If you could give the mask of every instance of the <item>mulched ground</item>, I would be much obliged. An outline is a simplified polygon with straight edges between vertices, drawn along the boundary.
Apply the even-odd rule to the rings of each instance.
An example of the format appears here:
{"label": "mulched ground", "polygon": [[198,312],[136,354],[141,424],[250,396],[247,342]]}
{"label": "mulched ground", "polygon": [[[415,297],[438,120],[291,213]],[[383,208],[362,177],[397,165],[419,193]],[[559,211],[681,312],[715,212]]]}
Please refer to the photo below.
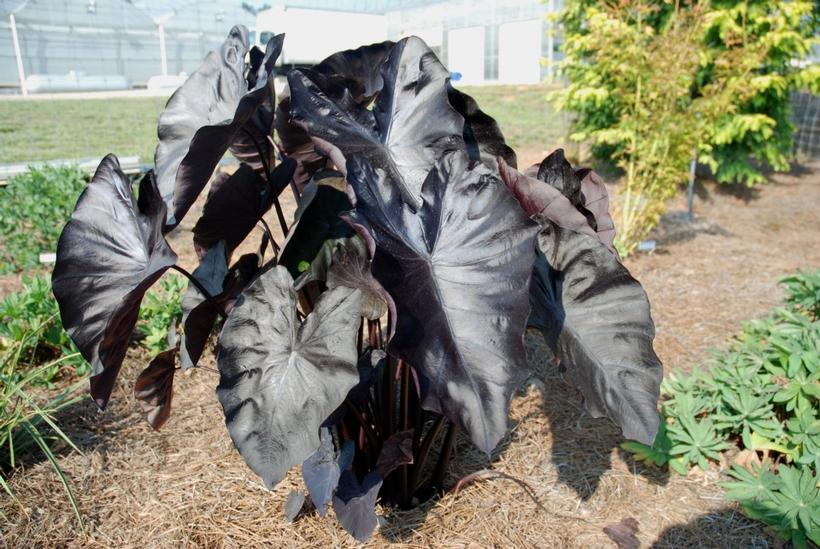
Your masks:
{"label": "mulched ground", "polygon": [[[602,529],[630,516],[638,521],[641,547],[767,547],[779,545],[759,525],[748,520],[722,498],[717,468],[680,477],[637,463],[619,449],[619,432],[605,420],[592,420],[583,413],[574,390],[557,375],[537,334],[528,334],[527,347],[536,373],[514,399],[508,435],[490,461],[461,439],[457,445],[450,481],[487,468],[476,483],[406,513],[383,508],[383,526],[367,547],[601,547],[614,546]],[[80,532],[59,483],[46,462],[18,470],[10,479],[26,510],[27,517],[5,497],[0,506],[8,521],[2,527],[4,545],[11,547],[65,546],[84,547],[336,547],[356,545],[334,521],[307,511],[291,525],[283,520],[284,499],[291,488],[302,488],[297,469],[272,493],[266,491],[232,448],[214,392],[218,376],[203,369],[177,377],[173,417],[161,432],[153,432],[140,416],[132,395],[132,382],[149,357],[139,351],[131,351],[109,408],[98,414],[89,401],[75,406],[59,418],[84,453],[63,453],[59,462],[69,477],[86,519],[85,532]],[[678,203],[657,234],[658,250],[629,258],[625,263],[648,291],[657,328],[656,348],[667,369],[696,367],[747,319],[765,315],[783,296],[776,280],[801,268],[820,268],[820,162],[790,173],[772,176],[770,184],[739,193],[709,184],[698,187],[697,224],[683,223]],[[181,233],[174,248],[189,247],[190,236]]]}

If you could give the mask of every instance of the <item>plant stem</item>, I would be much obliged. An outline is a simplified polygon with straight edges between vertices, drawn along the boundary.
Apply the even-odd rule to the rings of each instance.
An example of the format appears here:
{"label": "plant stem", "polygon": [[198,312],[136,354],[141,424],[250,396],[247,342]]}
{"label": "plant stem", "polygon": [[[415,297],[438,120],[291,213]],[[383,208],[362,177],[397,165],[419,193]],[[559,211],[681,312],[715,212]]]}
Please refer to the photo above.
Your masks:
{"label": "plant stem", "polygon": [[345,399],[344,404],[349,413],[353,415],[362,429],[368,441],[372,448],[374,453],[378,452],[380,446],[378,438],[370,425],[363,419],[359,410],[349,400]]}
{"label": "plant stem", "polygon": [[411,486],[414,493],[419,487],[419,483],[421,475],[428,459],[430,450],[433,442],[437,437],[443,425],[445,419],[443,415],[439,415],[429,430],[414,457],[414,461]]}
{"label": "plant stem", "polygon": [[433,478],[432,484],[439,492],[443,492],[443,487],[444,477],[451,457],[454,444],[458,430],[457,424],[451,423],[449,427],[444,441],[441,450]]}
{"label": "plant stem", "polygon": [[196,278],[192,274],[182,267],[174,263],[171,267],[171,269],[175,270],[186,277],[197,289],[205,298],[217,311],[220,316],[224,319],[226,316],[221,307],[214,298]]}

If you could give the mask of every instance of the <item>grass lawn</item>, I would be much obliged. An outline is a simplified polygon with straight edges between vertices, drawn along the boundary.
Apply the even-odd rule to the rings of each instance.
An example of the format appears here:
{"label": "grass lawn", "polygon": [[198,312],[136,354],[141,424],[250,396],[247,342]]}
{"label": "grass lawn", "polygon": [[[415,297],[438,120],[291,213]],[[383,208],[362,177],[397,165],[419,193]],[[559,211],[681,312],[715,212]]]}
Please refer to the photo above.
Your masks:
{"label": "grass lawn", "polygon": [[112,152],[121,157],[138,155],[144,163],[152,161],[157,140],[156,127],[158,117],[167,99],[162,97],[52,100],[0,100],[0,163],[5,163],[61,159],[76,159],[92,157],[100,157]]}
{"label": "grass lawn", "polygon": [[[161,97],[151,98],[128,98],[54,100],[0,100],[0,163],[99,157],[111,152],[121,157],[138,155],[144,163],[152,161],[156,140],[156,122],[167,99]],[[559,141],[564,132],[563,125],[564,116],[555,114],[546,98],[549,88],[541,85],[524,86],[489,86],[460,88],[476,98],[482,108],[499,122],[509,145],[516,150],[527,148],[546,147]]]}

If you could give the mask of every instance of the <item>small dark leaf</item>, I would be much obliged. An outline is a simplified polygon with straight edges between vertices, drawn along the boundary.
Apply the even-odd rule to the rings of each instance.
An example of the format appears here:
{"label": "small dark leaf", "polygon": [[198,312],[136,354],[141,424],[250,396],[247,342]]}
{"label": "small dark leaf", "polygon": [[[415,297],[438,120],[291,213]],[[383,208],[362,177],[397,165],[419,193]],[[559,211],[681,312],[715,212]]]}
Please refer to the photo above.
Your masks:
{"label": "small dark leaf", "polygon": [[[213,306],[205,308],[199,308],[196,314],[191,314],[207,299],[196,286],[189,282],[187,289],[182,301],[182,309],[183,335],[180,353],[180,359],[183,370],[196,366],[209,337],[218,313]],[[223,285],[228,272],[225,241],[220,241],[207,252],[199,265],[192,275],[205,289],[213,297],[220,296],[223,292]],[[212,314],[202,314],[207,312]]]}
{"label": "small dark leaf", "polygon": [[321,80],[308,71],[290,71],[291,113],[314,136],[329,141],[346,159],[347,177],[356,194],[356,209],[349,215],[352,223],[364,226],[377,244],[372,266],[374,275],[396,302],[398,321],[389,351],[417,368],[423,379],[423,408],[444,414],[464,429],[480,449],[490,452],[506,431],[510,398],[528,372],[521,338],[528,314],[527,291],[534,258],[533,239],[537,228],[527,220],[490,165],[471,162],[462,138],[464,120],[450,105],[447,95],[448,72],[419,38],[408,38],[396,44],[381,71],[385,84],[371,111],[336,101],[322,87]]}
{"label": "small dark leaf", "polygon": [[543,160],[539,166],[536,178],[541,181],[546,183],[560,192],[577,208],[583,205],[581,193],[581,183],[570,163],[566,160],[563,149],[557,149],[547,156]]}
{"label": "small dark leaf", "polygon": [[657,407],[663,368],[653,349],[654,327],[650,314],[650,305],[644,290],[612,253],[594,237],[555,226],[550,226],[538,238],[539,255],[535,264],[530,292],[532,308],[530,324],[541,330],[547,342],[583,395],[586,409],[594,417],[608,417],[621,427],[625,437],[649,445],[653,443],[659,422]]}
{"label": "small dark leaf", "polygon": [[590,226],[585,216],[555,187],[532,177],[520,173],[500,159],[499,163],[500,175],[506,185],[517,199],[521,207],[527,215],[532,216],[543,225],[551,223],[574,231],[592,236],[597,238],[595,231]]}
{"label": "small dark leaf", "polygon": [[284,515],[287,523],[291,523],[294,521],[300,512],[305,502],[305,496],[301,491],[294,490],[290,491],[284,507]]}
{"label": "small dark leaf", "polygon": [[321,443],[318,449],[304,461],[302,471],[304,481],[310,497],[320,516],[324,517],[327,505],[331,502],[333,494],[339,482],[340,470],[333,444],[333,438],[329,429],[322,428],[320,434]]}
{"label": "small dark leaf", "polygon": [[214,178],[200,218],[193,229],[194,243],[199,253],[203,253],[221,240],[225,240],[228,256],[241,244],[273,204],[273,199],[286,187],[292,176],[296,164],[292,161],[287,161],[274,168],[271,178],[274,187],[272,191],[267,182],[246,164],[241,164],[237,171],[230,175],[220,173]]}
{"label": "small dark leaf", "polygon": [[57,257],[52,279],[52,287],[59,306],[63,325],[83,355],[92,364],[91,395],[101,408],[107,404],[137,320],[141,300],[147,290],[178,259],[161,234],[166,212],[151,172],[140,182],[139,202],[134,198],[130,180],[122,173],[116,156],[109,155],[104,158],[86,189],[78,200],[75,210],[60,237],[57,248]]}
{"label": "small dark leaf", "polygon": [[594,228],[600,241],[612,252],[616,253],[614,246],[614,240],[616,233],[614,222],[610,214],[608,193],[604,181],[593,170],[585,170],[581,177],[581,189],[584,206],[595,221]]}
{"label": "small dark leaf", "polygon": [[319,184],[314,195],[305,197],[305,201],[309,201],[304,207],[298,222],[291,228],[279,259],[279,264],[287,268],[293,278],[297,278],[301,273],[300,266],[308,265],[316,258],[326,241],[351,237],[356,233],[344,220],[339,217],[340,213],[350,210],[352,206],[346,193],[342,192],[331,186]]}
{"label": "small dark leaf", "polygon": [[153,358],[147,368],[140,373],[135,384],[134,394],[147,421],[154,429],[159,430],[167,420],[170,414],[173,394],[173,382],[175,371],[175,349],[170,349],[160,353]]}
{"label": "small dark leaf", "polygon": [[218,361],[220,379],[217,394],[225,413],[227,426],[235,445],[251,469],[262,477],[268,489],[277,484],[292,466],[301,463],[320,447],[319,428],[323,421],[341,404],[348,392],[358,381],[356,339],[359,322],[361,291],[339,288],[325,292],[302,324],[297,319],[296,296],[292,278],[284,267],[277,266],[262,274],[243,291],[220,334]]}
{"label": "small dark leaf", "polygon": [[335,251],[330,269],[328,271],[326,280],[328,288],[343,287],[354,288],[362,290],[362,306],[361,315],[371,320],[377,320],[389,312],[391,321],[395,324],[396,314],[394,301],[379,282],[371,275],[371,263],[368,257],[366,246],[360,237],[345,240]]}
{"label": "small dark leaf", "polygon": [[498,157],[503,158],[507,164],[513,167],[517,167],[517,161],[515,153],[506,143],[503,135],[496,121],[480,109],[476,101],[470,96],[451,86],[448,86],[448,95],[451,106],[464,118],[463,137],[471,159],[476,160],[489,159],[493,161]]}
{"label": "small dark leaf", "polygon": [[274,120],[274,127],[279,138],[279,142],[283,155],[297,163],[293,178],[295,183],[300,190],[311,179],[315,172],[327,166],[326,156],[316,151],[315,145],[305,130],[300,125],[290,122],[290,96],[284,96],[276,107],[276,112]]}
{"label": "small dark leaf", "polygon": [[383,479],[399,466],[405,465],[413,463],[413,439],[414,429],[407,430],[395,433],[388,438],[384,443],[378,458],[375,470]]}
{"label": "small dark leaf", "polygon": [[337,492],[333,499],[333,508],[339,522],[345,530],[358,541],[363,543],[369,540],[378,525],[378,518],[375,512],[375,507],[378,494],[384,479],[376,472],[372,472],[366,475],[361,485],[354,472],[349,470],[344,470],[341,474]]}
{"label": "small dark leaf", "polygon": [[617,523],[612,524],[603,528],[604,533],[617,545],[618,549],[639,549],[640,545],[640,540],[636,537],[639,530],[639,525],[636,519],[628,517]]}

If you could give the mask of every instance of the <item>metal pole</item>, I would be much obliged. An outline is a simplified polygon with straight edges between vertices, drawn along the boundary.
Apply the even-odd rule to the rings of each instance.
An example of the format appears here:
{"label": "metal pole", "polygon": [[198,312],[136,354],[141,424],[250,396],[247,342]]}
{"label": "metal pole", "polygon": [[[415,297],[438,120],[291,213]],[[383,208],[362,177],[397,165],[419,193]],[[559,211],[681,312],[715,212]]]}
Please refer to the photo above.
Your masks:
{"label": "metal pole", "polygon": [[[552,83],[554,79],[554,38],[555,24],[551,19],[548,24],[548,82]],[[552,15],[554,15],[555,9],[555,4],[554,0],[549,0],[548,7],[548,12]]]}
{"label": "metal pole", "polygon": [[688,218],[691,223],[694,219],[693,207],[695,174],[697,161],[697,148],[693,152],[693,157],[690,163],[688,187],[687,197],[688,207]]}
{"label": "metal pole", "polygon": [[27,97],[28,91],[25,82],[25,76],[17,30],[15,17],[13,13],[9,13],[9,20],[12,34],[13,46],[14,50],[19,81],[22,95]]}
{"label": "metal pole", "polygon": [[166,50],[165,33],[164,28],[164,24],[158,24],[159,44],[160,48],[161,72],[162,76],[167,76],[168,72]]}

